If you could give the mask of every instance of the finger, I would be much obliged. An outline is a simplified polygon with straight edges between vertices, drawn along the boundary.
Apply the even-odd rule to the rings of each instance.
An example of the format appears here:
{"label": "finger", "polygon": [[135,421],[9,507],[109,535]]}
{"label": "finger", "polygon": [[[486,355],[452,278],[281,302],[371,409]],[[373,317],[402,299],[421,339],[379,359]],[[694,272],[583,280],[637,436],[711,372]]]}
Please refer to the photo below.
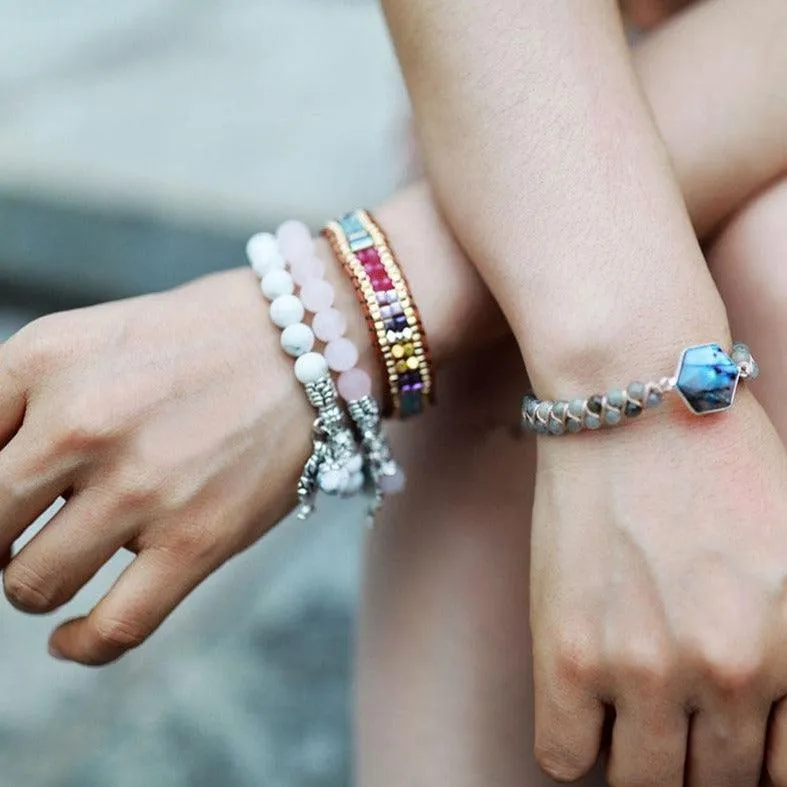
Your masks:
{"label": "finger", "polygon": [[24,427],[0,452],[0,553],[7,551],[16,539],[70,487],[75,473],[75,467],[69,461],[57,460],[51,453],[44,435],[31,427]]}
{"label": "finger", "polygon": [[690,727],[687,763],[687,784],[691,787],[704,787],[710,785],[721,787],[757,787],[763,766],[767,720],[765,709],[728,708],[711,710],[703,708],[693,716]]}
{"label": "finger", "polygon": [[643,697],[616,701],[616,716],[607,771],[608,781],[612,787],[635,784],[645,787],[682,787],[684,779],[688,732],[688,718],[683,708],[673,704],[660,707]]}
{"label": "finger", "polygon": [[544,657],[535,652],[534,656],[535,712],[535,756],[542,770],[553,779],[560,781],[575,781],[586,775],[594,766],[598,758],[605,715],[604,705],[591,691],[595,669],[579,654],[564,653],[558,656]]}
{"label": "finger", "polygon": [[774,706],[771,716],[771,722],[766,751],[766,766],[767,772],[775,787],[787,787],[787,701],[783,698]]}
{"label": "finger", "polygon": [[66,622],[55,631],[50,639],[50,652],[57,657],[92,666],[107,664],[143,643],[158,627],[183,599],[225,559],[191,559],[184,556],[177,556],[171,551],[158,548],[149,548],[142,551],[121,575],[115,584],[88,616]]}
{"label": "finger", "polygon": [[108,501],[105,494],[89,489],[73,495],[54,517],[11,561],[4,573],[3,581],[6,596],[13,605],[24,612],[37,613],[50,612],[70,600],[134,534],[137,526],[136,518],[118,513],[117,506]]}

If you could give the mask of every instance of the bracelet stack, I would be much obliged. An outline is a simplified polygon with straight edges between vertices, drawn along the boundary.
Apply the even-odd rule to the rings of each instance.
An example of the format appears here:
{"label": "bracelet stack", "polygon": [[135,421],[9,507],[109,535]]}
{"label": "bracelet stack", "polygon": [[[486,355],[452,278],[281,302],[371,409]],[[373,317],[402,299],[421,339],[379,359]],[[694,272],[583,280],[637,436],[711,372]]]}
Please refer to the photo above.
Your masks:
{"label": "bracelet stack", "polygon": [[[314,243],[307,226],[291,220],[281,226],[275,236],[265,233],[256,234],[247,244],[247,256],[260,281],[262,293],[270,302],[270,318],[282,330],[281,345],[286,353],[295,358],[295,374],[317,414],[313,429],[313,450],[298,483],[299,517],[305,520],[313,511],[317,489],[331,495],[352,496],[371,486],[374,498],[369,516],[376,512],[386,494],[395,494],[404,488],[405,476],[392,456],[381,426],[380,409],[371,394],[371,377],[356,366],[360,355],[353,342],[344,336],[347,326],[345,316],[333,307],[334,289],[324,278],[325,264],[315,256]],[[355,426],[353,431],[340,402],[340,396],[347,400],[349,414]],[[313,350],[318,340],[325,345],[322,354]],[[307,312],[314,315],[310,326],[304,321]],[[340,374],[336,385],[331,372]]]}
{"label": "bracelet stack", "polygon": [[324,234],[329,241],[336,257],[352,280],[365,317],[387,386],[385,402],[385,414],[403,418],[421,413],[427,403],[434,403],[434,376],[427,342],[420,316],[411,296],[408,283],[396,260],[384,233],[367,211],[358,210],[326,225]]}
{"label": "bracelet stack", "polygon": [[716,342],[689,347],[683,351],[674,376],[645,384],[636,382],[623,389],[616,389],[586,398],[559,401],[541,400],[531,393],[523,398],[521,418],[522,428],[537,434],[554,436],[616,426],[641,415],[645,410],[658,406],[669,392],[676,391],[691,412],[697,415],[705,415],[724,411],[732,407],[739,382],[746,379],[755,379],[759,374],[759,368],[748,347],[741,343],[735,343],[729,355]]}

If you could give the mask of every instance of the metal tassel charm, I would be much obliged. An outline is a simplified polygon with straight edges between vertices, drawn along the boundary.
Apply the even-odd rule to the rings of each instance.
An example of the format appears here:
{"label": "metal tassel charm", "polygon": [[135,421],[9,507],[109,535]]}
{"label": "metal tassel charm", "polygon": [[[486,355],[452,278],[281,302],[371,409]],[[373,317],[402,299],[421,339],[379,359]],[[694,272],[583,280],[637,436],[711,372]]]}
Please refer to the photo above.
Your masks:
{"label": "metal tassel charm", "polygon": [[358,493],[363,485],[363,457],[359,451],[354,434],[338,401],[338,396],[332,377],[326,376],[314,382],[306,383],[304,387],[308,398],[318,414],[313,427],[313,451],[305,466],[298,483],[298,494],[299,502],[298,519],[305,520],[314,512],[314,499],[318,490],[337,496],[349,496]]}
{"label": "metal tassel charm", "polygon": [[386,495],[400,493],[404,488],[406,479],[403,470],[393,458],[388,440],[382,430],[382,421],[379,405],[372,396],[366,396],[360,399],[349,402],[347,406],[350,416],[355,424],[360,438],[373,499],[368,512],[370,527],[376,514],[379,510]]}

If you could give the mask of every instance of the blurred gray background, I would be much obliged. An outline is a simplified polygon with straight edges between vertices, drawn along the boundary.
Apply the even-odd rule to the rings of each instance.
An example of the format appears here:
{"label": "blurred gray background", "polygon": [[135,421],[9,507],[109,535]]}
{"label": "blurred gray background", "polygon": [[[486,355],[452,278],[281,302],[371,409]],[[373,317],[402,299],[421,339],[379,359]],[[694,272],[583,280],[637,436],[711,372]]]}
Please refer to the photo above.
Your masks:
{"label": "blurred gray background", "polygon": [[[210,271],[242,264],[245,236],[289,217],[303,217],[315,226],[345,208],[374,204],[395,189],[406,166],[404,96],[376,3],[363,0],[0,0],[0,334],[5,337],[39,313],[167,287]],[[46,655],[47,634],[57,621],[88,610],[125,564],[120,555],[67,609],[50,618],[27,618],[0,602],[0,787],[246,787],[338,787],[351,783],[350,666],[363,525],[358,509],[325,505],[321,518],[305,524],[287,522],[199,589],[147,646],[101,672],[56,663]]]}

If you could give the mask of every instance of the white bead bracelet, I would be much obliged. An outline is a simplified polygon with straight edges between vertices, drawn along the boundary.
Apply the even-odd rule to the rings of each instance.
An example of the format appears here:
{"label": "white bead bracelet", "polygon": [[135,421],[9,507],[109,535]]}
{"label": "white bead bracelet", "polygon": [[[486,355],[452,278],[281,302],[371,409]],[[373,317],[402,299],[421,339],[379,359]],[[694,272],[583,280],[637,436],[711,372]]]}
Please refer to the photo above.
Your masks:
{"label": "white bead bracelet", "polygon": [[[390,448],[381,428],[380,408],[371,394],[371,377],[356,366],[360,355],[355,344],[345,336],[347,321],[343,314],[333,307],[335,295],[333,287],[323,279],[326,265],[316,256],[314,241],[308,228],[300,222],[289,221],[280,226],[275,236],[264,232],[253,236],[247,244],[247,257],[260,280],[262,293],[271,302],[269,311],[272,322],[282,330],[281,343],[283,350],[295,359],[295,374],[318,413],[314,431],[314,448],[299,481],[300,518],[306,518],[313,510],[313,500],[317,487],[327,494],[347,496],[361,492],[368,477],[374,497],[369,516],[374,515],[386,494],[394,494],[404,489],[405,475],[391,455]],[[361,454],[337,399],[337,391],[348,401],[348,410],[358,432]],[[313,351],[317,340],[325,344],[324,353]],[[304,322],[307,311],[314,314],[311,327]],[[337,386],[332,382],[331,371],[339,374]]]}

